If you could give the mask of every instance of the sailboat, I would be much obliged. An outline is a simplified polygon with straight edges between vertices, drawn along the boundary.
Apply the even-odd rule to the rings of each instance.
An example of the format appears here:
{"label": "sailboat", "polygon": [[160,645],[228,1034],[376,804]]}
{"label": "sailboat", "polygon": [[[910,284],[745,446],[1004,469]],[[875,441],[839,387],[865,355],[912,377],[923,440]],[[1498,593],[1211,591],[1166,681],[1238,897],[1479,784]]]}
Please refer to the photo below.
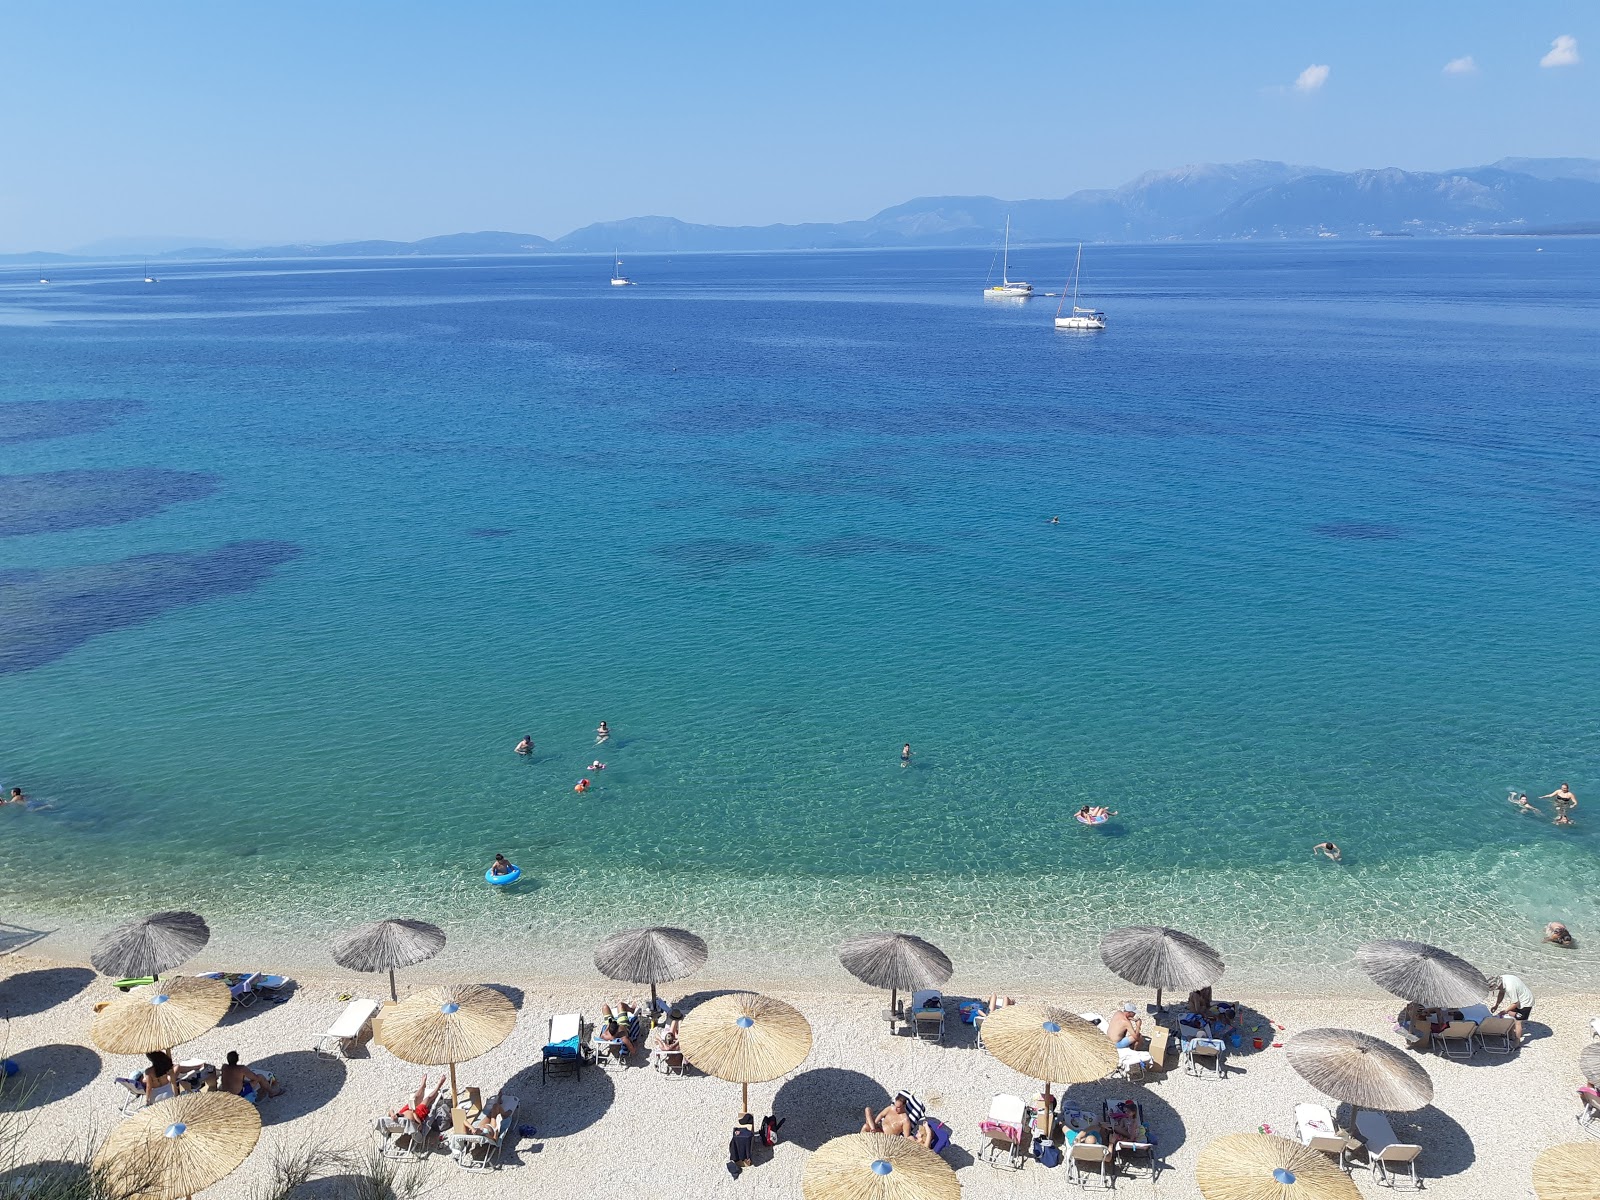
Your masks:
{"label": "sailboat", "polygon": [[149,273],[147,259],[144,264],[143,277],[143,282],[147,284],[152,284],[160,282]]}
{"label": "sailboat", "polygon": [[1002,284],[986,287],[984,294],[986,298],[1025,298],[1032,295],[1033,289],[1031,283],[1016,281],[1009,281],[1008,276],[1009,228],[1009,214],[1006,221],[1002,260]]}
{"label": "sailboat", "polygon": [[1085,308],[1078,305],[1079,278],[1081,269],[1082,247],[1080,242],[1070,283],[1072,304],[1070,315],[1062,316],[1062,310],[1066,304],[1067,297],[1065,287],[1054,322],[1056,329],[1081,330],[1102,330],[1106,328],[1106,320],[1104,312],[1091,308]]}
{"label": "sailboat", "polygon": [[50,279],[45,275],[43,266],[41,264],[40,269],[40,276],[38,282],[41,284],[50,284]]}
{"label": "sailboat", "polygon": [[621,269],[622,265],[619,254],[614,251],[614,265],[613,274],[610,281],[611,286],[617,287],[634,285],[632,281],[623,274]]}

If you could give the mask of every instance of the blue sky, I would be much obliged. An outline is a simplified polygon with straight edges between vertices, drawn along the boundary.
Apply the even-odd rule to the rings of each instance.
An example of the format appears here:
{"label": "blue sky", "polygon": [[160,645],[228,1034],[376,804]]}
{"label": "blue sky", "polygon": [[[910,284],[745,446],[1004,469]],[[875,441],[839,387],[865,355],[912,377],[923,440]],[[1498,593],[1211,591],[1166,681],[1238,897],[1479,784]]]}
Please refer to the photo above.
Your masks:
{"label": "blue sky", "polygon": [[[1600,5],[1588,0],[1277,3],[813,3],[809,4],[404,2],[263,4],[9,0],[0,10],[0,114],[6,172],[0,179],[0,250],[66,249],[125,235],[202,236],[246,244],[505,229],[557,236],[587,222],[653,213],[718,223],[851,219],[921,194],[1057,196],[1187,162],[1272,158],[1342,169],[1379,165],[1438,170],[1512,156],[1600,155]],[[1559,36],[1574,38],[1577,62],[1539,65]],[[1307,68],[1324,66],[1321,86],[1294,86]],[[1475,69],[1445,72],[1445,64],[1469,55]]]}

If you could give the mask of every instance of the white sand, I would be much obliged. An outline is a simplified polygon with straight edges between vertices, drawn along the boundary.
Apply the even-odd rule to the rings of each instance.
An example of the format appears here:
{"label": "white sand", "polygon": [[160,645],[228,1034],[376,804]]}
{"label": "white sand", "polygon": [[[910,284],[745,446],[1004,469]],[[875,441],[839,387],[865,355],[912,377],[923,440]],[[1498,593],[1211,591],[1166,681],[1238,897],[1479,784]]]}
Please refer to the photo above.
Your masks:
{"label": "white sand", "polygon": [[[863,1104],[883,1105],[896,1087],[911,1087],[956,1133],[948,1155],[969,1197],[1059,1196],[1067,1185],[1065,1167],[998,1171],[972,1158],[981,1142],[975,1127],[996,1092],[1032,1096],[1038,1088],[976,1047],[969,1028],[952,1021],[943,1047],[888,1035],[880,1015],[887,998],[864,989],[846,994],[774,989],[809,1016],[816,1036],[810,1059],[789,1079],[752,1087],[752,1109],[786,1116],[785,1142],[735,1183],[725,1171],[726,1143],[738,1105],[738,1086],[700,1076],[670,1079],[646,1065],[539,1082],[538,1058],[549,1014],[578,1009],[593,1015],[615,987],[536,978],[507,969],[500,982],[521,998],[518,1028],[504,1045],[460,1070],[460,1083],[494,1088],[508,1081],[537,1137],[519,1140],[500,1172],[468,1175],[441,1153],[423,1166],[433,1196],[480,1198],[529,1192],[561,1198],[747,1195],[796,1197],[807,1152],[829,1138],[858,1130]],[[1437,1088],[1433,1108],[1392,1117],[1398,1134],[1422,1144],[1421,1170],[1436,1200],[1529,1196],[1531,1164],[1542,1148],[1583,1137],[1575,1125],[1577,1060],[1600,996],[1540,997],[1528,1046],[1509,1057],[1478,1052],[1468,1063],[1422,1056]],[[180,1049],[180,1057],[219,1061],[230,1048],[279,1075],[290,1091],[262,1105],[266,1129],[252,1160],[207,1196],[244,1197],[265,1181],[273,1146],[319,1137],[348,1148],[372,1144],[371,1120],[414,1088],[422,1072],[379,1049],[347,1061],[312,1056],[311,1045],[342,1008],[341,991],[379,997],[387,991],[379,976],[304,977],[291,1000],[234,1012],[212,1033]],[[63,1145],[115,1124],[125,1093],[110,1080],[135,1069],[136,1060],[86,1051],[92,1003],[115,993],[84,968],[13,955],[5,958],[0,1003],[10,1015],[5,1054],[21,1061],[32,1084],[25,1150],[33,1158],[60,1158]],[[1232,1074],[1221,1082],[1191,1078],[1177,1068],[1142,1085],[1108,1082],[1071,1088],[1066,1098],[1087,1108],[1114,1096],[1140,1097],[1168,1163],[1158,1180],[1121,1179],[1122,1195],[1198,1197],[1193,1168],[1198,1151],[1215,1136],[1266,1125],[1291,1135],[1293,1105],[1320,1098],[1289,1069],[1281,1048],[1234,1055]],[[1362,1029],[1391,1041],[1392,1000],[1373,991],[1343,1002],[1292,994],[1236,997],[1288,1027],[1276,1040],[1313,1026]],[[1079,1010],[1108,1011],[1123,994],[1084,994],[1069,987],[1048,998]],[[686,990],[663,989],[674,1000],[739,986],[740,981],[694,980]],[[309,1196],[347,1195],[350,1183],[334,1178],[306,1189]],[[402,991],[444,978],[423,967],[402,975]],[[1353,1176],[1363,1195],[1382,1195],[1371,1171],[1358,1163]],[[989,988],[986,981],[956,978],[947,994]]]}

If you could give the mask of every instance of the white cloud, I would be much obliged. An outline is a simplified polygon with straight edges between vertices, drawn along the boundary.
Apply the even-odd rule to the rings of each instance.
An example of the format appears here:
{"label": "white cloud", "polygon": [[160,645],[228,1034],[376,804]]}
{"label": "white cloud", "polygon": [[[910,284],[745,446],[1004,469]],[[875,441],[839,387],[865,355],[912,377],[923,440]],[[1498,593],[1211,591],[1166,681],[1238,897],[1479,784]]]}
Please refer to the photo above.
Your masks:
{"label": "white cloud", "polygon": [[1293,85],[1298,92],[1310,92],[1320,89],[1326,82],[1330,73],[1330,67],[1326,65],[1311,65],[1301,72]]}
{"label": "white cloud", "polygon": [[1561,35],[1552,40],[1551,49],[1540,59],[1540,66],[1547,68],[1577,65],[1580,61],[1576,38],[1570,35]]}
{"label": "white cloud", "polygon": [[1473,56],[1468,55],[1453,59],[1446,63],[1442,73],[1454,75],[1473,74],[1478,71],[1478,67]]}

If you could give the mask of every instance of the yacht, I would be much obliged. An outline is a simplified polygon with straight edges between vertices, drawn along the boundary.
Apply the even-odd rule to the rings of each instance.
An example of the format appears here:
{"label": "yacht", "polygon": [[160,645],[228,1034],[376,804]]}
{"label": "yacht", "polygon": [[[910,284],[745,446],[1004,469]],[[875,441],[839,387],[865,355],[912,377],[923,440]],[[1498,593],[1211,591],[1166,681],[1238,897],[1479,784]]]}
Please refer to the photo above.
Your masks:
{"label": "yacht", "polygon": [[147,260],[144,265],[143,280],[144,284],[153,284],[159,282],[156,278],[149,273]]}
{"label": "yacht", "polygon": [[1054,323],[1056,329],[1079,330],[1102,330],[1106,328],[1106,318],[1104,312],[1091,308],[1079,307],[1078,302],[1079,277],[1081,268],[1082,246],[1080,242],[1071,281],[1071,311],[1069,315],[1062,315],[1067,301],[1067,292],[1064,288]]}
{"label": "yacht", "polygon": [[614,252],[614,265],[613,274],[610,280],[610,285],[616,287],[630,286],[634,283],[622,273],[620,256]]}
{"label": "yacht", "polygon": [[1008,280],[1009,214],[1006,220],[1002,257],[1002,280],[1000,284],[987,287],[983,295],[988,298],[1025,298],[1032,295],[1033,289],[1030,283],[1018,281]]}

